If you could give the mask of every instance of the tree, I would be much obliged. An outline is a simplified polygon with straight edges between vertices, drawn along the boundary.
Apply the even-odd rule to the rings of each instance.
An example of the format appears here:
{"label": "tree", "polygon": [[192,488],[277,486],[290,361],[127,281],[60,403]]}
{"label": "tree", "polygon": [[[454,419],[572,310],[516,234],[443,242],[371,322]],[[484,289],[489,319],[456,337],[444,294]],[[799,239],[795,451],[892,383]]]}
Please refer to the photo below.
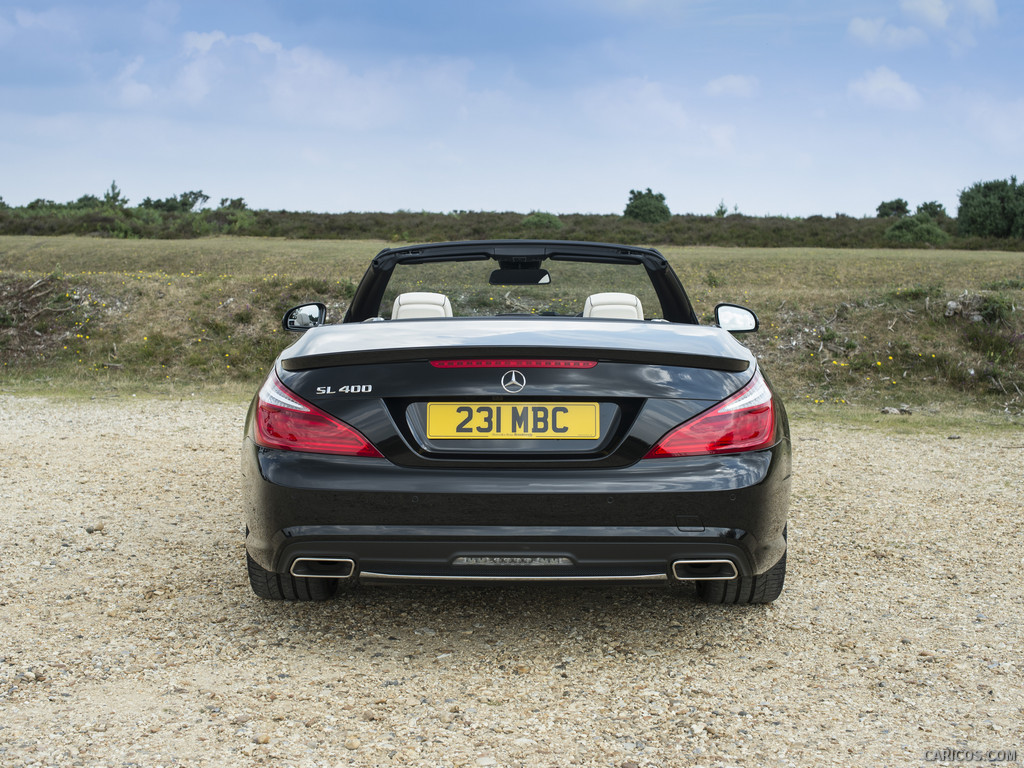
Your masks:
{"label": "tree", "polygon": [[[184,192],[177,196],[171,196],[165,199],[153,200],[147,196],[138,207],[157,210],[167,213],[186,213],[193,212],[196,207],[205,204],[210,198],[201,191]],[[237,199],[242,202],[242,197]]]}
{"label": "tree", "polygon": [[916,214],[925,214],[935,221],[940,221],[949,217],[944,205],[936,201],[931,201],[917,205]]}
{"label": "tree", "polygon": [[903,198],[897,198],[891,201],[883,202],[877,207],[877,218],[890,218],[892,217],[901,218],[909,215],[909,204]]}
{"label": "tree", "polygon": [[70,204],[70,208],[81,210],[89,210],[101,208],[105,203],[95,196],[90,194],[86,194],[77,199],[75,202]]}
{"label": "tree", "polygon": [[624,217],[647,223],[658,223],[668,221],[671,217],[671,212],[665,201],[665,196],[660,193],[653,193],[650,187],[643,192],[636,190],[630,190],[630,197],[624,212]]}
{"label": "tree", "polygon": [[198,205],[200,207],[210,200],[209,196],[200,191],[182,192],[178,197],[182,210],[186,212],[193,212]]}
{"label": "tree", "polygon": [[1024,186],[1018,186],[1016,176],[1011,176],[1010,180],[998,180],[976,183],[969,188],[961,191],[959,198],[958,217],[958,226],[961,235],[985,237],[1011,237],[1024,238]]}
{"label": "tree", "polygon": [[123,196],[121,191],[116,184],[116,181],[112,181],[110,188],[104,194],[103,202],[109,207],[122,209],[126,207],[129,201],[126,197]]}

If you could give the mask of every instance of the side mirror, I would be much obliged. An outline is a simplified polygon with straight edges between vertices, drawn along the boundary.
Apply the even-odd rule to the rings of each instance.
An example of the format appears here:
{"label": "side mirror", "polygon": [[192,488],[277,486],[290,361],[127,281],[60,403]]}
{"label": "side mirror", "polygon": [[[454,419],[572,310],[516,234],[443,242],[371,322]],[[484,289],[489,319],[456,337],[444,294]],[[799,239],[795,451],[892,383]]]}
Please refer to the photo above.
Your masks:
{"label": "side mirror", "polygon": [[759,322],[755,314],[747,308],[737,305],[723,303],[715,306],[715,319],[718,326],[733,333],[745,333],[757,331],[759,327]]}
{"label": "side mirror", "polygon": [[301,333],[311,328],[325,325],[327,308],[325,304],[317,302],[295,307],[287,311],[284,315],[282,323],[284,330]]}

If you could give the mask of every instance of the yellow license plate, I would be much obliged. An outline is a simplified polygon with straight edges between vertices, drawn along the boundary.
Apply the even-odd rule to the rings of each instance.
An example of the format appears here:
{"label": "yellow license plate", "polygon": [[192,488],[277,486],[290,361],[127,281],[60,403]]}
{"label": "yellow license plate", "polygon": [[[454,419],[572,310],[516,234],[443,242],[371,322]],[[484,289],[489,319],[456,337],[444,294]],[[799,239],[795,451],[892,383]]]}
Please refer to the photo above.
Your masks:
{"label": "yellow license plate", "polygon": [[427,438],[432,439],[595,439],[599,437],[599,403],[542,403],[534,402],[492,403],[427,403]]}

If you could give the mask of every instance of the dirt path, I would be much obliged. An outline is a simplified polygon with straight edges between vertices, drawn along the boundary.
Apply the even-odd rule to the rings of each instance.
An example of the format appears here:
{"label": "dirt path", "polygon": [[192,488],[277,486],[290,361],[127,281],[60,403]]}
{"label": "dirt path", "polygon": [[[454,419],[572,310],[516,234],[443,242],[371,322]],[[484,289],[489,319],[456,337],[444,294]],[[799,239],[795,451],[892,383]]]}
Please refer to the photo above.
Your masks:
{"label": "dirt path", "polygon": [[794,425],[796,474],[789,577],[783,597],[771,607],[711,608],[684,596],[649,588],[364,588],[327,605],[269,605],[252,596],[244,575],[241,523],[236,499],[242,407],[199,401],[67,401],[0,396],[0,527],[0,765],[250,766],[427,765],[590,766],[935,765],[933,749],[1016,750],[1016,766],[1024,757],[1024,589],[1024,539],[1020,536],[1024,439],[1008,434],[897,436],[869,429]]}

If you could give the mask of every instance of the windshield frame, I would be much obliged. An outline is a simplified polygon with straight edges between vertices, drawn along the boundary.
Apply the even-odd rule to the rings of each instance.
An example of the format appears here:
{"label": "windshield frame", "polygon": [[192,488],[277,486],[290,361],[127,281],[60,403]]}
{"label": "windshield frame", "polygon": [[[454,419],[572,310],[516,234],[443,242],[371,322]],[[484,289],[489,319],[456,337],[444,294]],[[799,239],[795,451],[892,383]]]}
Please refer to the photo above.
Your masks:
{"label": "windshield frame", "polygon": [[343,323],[361,322],[381,315],[381,304],[396,266],[430,263],[493,260],[498,268],[525,262],[543,264],[546,260],[615,264],[641,264],[645,269],[661,306],[663,320],[676,323],[699,324],[696,314],[680,282],[665,257],[655,249],[612,244],[570,241],[514,240],[495,240],[429,244],[383,249],[373,260],[356,289],[353,299],[343,319]]}

